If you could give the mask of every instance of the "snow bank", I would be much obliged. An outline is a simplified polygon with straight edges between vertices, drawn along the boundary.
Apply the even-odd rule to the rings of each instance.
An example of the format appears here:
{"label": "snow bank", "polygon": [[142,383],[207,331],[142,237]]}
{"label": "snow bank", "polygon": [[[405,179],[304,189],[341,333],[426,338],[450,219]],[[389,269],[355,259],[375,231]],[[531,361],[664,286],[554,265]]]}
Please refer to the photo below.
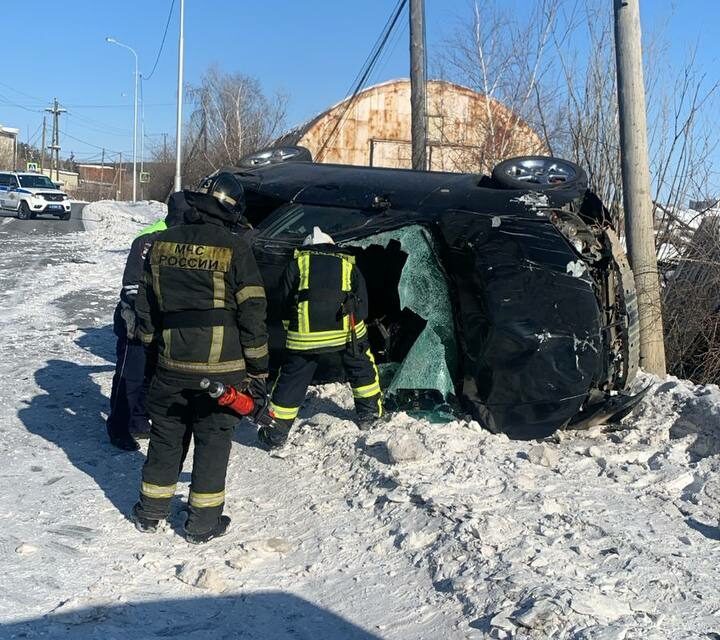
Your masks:
{"label": "snow bank", "polygon": [[[426,568],[436,589],[459,599],[468,624],[482,633],[476,637],[509,638],[696,638],[713,619],[719,602],[716,592],[718,568],[707,556],[718,557],[716,524],[720,510],[720,390],[715,386],[696,386],[680,380],[658,381],[635,415],[619,427],[598,427],[586,432],[563,432],[543,443],[514,442],[483,430],[477,423],[459,421],[437,426],[399,413],[384,427],[365,436],[338,424],[337,417],[322,410],[330,400],[349,406],[350,392],[338,385],[319,388],[304,414],[308,416],[283,453],[291,464],[328,474],[328,464],[349,502],[372,513],[388,531],[388,543],[404,552],[413,566]],[[411,455],[397,455],[398,442],[406,442]]]}
{"label": "snow bank", "polygon": [[87,233],[87,240],[99,250],[110,248],[129,248],[129,243],[142,228],[165,216],[167,212],[167,205],[156,201],[142,201],[135,203],[106,200],[90,203],[83,209],[83,220]]}

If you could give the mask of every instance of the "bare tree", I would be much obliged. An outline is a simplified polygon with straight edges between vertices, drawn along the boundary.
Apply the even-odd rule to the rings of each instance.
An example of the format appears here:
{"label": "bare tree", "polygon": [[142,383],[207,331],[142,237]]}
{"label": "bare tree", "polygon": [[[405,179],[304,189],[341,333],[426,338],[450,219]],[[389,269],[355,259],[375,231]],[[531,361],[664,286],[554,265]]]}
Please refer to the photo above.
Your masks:
{"label": "bare tree", "polygon": [[[205,73],[198,85],[185,88],[191,113],[185,129],[183,168],[184,184],[195,185],[204,177],[221,167],[236,165],[242,157],[269,145],[281,132],[285,125],[287,97],[281,93],[267,98],[258,79],[235,73],[224,73],[212,66]],[[152,161],[149,167],[151,181],[148,187],[148,196],[160,200],[166,200],[172,189],[174,172],[174,140],[156,144],[150,151]]]}
{"label": "bare tree", "polygon": [[[576,162],[587,170],[591,187],[608,207],[619,232],[623,230],[622,191],[612,15],[609,5],[588,0],[539,0],[529,14],[511,16],[500,2],[473,2],[472,12],[446,44],[442,63],[451,78],[501,101],[543,134],[549,152]],[[684,61],[672,57],[662,32],[644,36],[651,176],[653,180],[658,257],[666,276],[664,310],[670,371],[720,382],[720,356],[712,360],[720,352],[719,307],[713,296],[720,290],[720,255],[703,247],[713,244],[692,239],[708,211],[689,212],[686,201],[710,199],[717,174],[713,162],[720,138],[715,122],[720,100],[720,85],[701,70],[693,47]],[[692,341],[682,335],[688,326],[694,327]],[[498,156],[511,145],[499,145]],[[691,272],[692,278],[677,276]],[[695,265],[690,271],[683,263]],[[506,135],[516,134],[511,127]]]}
{"label": "bare tree", "polygon": [[188,88],[188,97],[193,109],[188,128],[186,175],[198,179],[210,172],[224,166],[236,164],[242,157],[267,145],[281,132],[285,122],[287,97],[279,94],[269,99],[264,93],[258,80],[241,74],[227,74],[212,66],[204,75],[199,85]]}

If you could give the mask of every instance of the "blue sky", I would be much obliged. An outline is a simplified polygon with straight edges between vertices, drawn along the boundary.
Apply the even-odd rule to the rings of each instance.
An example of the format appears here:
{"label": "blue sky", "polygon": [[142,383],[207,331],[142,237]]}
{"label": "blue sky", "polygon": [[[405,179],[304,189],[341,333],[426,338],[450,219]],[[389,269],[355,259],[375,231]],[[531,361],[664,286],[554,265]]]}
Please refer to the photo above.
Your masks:
{"label": "blue sky", "polygon": [[[73,151],[80,160],[99,159],[100,147],[127,154],[131,151],[133,59],[128,51],[104,42],[108,34],[137,49],[142,74],[150,72],[159,47],[171,0],[73,1],[59,3],[48,0],[2,0],[3,37],[0,43],[6,61],[0,79],[0,124],[21,128],[21,139],[38,140],[43,108],[56,96],[69,111],[61,119],[63,157]],[[260,78],[267,92],[282,91],[290,95],[288,125],[300,123],[344,97],[394,5],[396,0],[186,0],[186,82],[195,83],[210,64]],[[716,0],[641,0],[644,26],[649,30],[663,27],[673,54],[680,59],[686,54],[689,43],[701,40],[701,63],[717,76],[720,43],[714,36],[720,22],[720,3]],[[161,133],[174,134],[174,113],[178,1],[163,53],[154,76],[144,84],[146,145],[162,140]],[[469,0],[427,0],[429,58],[464,18],[470,19]],[[408,75],[407,23],[405,18],[373,82]]]}

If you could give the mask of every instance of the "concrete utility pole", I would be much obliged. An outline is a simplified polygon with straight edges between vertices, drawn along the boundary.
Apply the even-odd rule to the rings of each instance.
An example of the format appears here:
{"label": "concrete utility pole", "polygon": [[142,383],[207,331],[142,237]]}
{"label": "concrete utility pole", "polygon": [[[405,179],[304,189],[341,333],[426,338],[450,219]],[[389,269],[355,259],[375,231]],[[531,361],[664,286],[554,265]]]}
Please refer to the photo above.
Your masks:
{"label": "concrete utility pole", "polygon": [[412,168],[416,170],[427,170],[427,159],[426,155],[427,139],[427,107],[426,92],[427,88],[426,75],[426,42],[425,19],[425,5],[424,0],[410,0],[410,54],[411,70],[410,74],[411,90],[411,119],[412,141]]}
{"label": "concrete utility pole", "polygon": [[119,152],[119,190],[118,188],[119,193],[118,200],[122,200],[123,178],[123,171],[124,171],[122,159],[122,152]]}
{"label": "concrete utility pole", "polygon": [[50,171],[52,175],[53,154],[54,154],[55,176],[56,174],[55,181],[59,183],[59,153],[60,149],[59,138],[59,115],[66,112],[66,109],[60,108],[56,97],[54,98],[53,107],[51,108],[47,108],[44,110],[53,114],[52,143],[49,147],[51,151],[51,166]]}
{"label": "concrete utility pole", "polygon": [[634,272],[638,299],[640,339],[640,365],[645,371],[662,376],[666,374],[666,368],[658,271],[655,247],[649,167],[644,79],[643,75],[639,0],[614,0],[615,40],[617,75],[625,228],[630,261]]}
{"label": "concrete utility pole", "polygon": [[176,168],[174,180],[174,192],[182,190],[182,118],[183,96],[184,52],[184,16],[185,4],[184,0],[180,0],[179,36],[178,51],[178,69],[177,92],[176,136]]}
{"label": "concrete utility pole", "polygon": [[43,118],[42,131],[41,147],[40,166],[41,170],[41,174],[44,173],[45,150],[46,144],[46,117],[44,114]]}
{"label": "concrete utility pole", "polygon": [[102,149],[101,163],[100,184],[101,182],[100,189],[100,193],[102,194],[103,189],[104,185],[104,174],[105,166],[104,168],[105,160],[105,148]]}

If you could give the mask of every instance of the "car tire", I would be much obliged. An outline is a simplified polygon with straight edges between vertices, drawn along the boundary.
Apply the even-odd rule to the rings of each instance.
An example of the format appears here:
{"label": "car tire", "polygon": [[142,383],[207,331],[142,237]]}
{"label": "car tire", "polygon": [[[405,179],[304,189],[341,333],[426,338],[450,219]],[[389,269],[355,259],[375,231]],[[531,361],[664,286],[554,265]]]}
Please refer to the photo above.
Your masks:
{"label": "car tire", "polygon": [[521,156],[508,159],[497,164],[492,171],[492,178],[501,188],[528,190],[544,192],[554,190],[571,190],[581,194],[585,193],[588,182],[587,175],[584,169],[575,163],[562,159],[545,156]]}
{"label": "car tire", "polygon": [[18,219],[25,220],[30,219],[32,213],[27,202],[23,200],[20,204],[17,215]]}
{"label": "car tire", "polygon": [[66,212],[68,213],[65,213],[60,216],[60,219],[66,221],[70,219],[71,217],[71,212]]}

